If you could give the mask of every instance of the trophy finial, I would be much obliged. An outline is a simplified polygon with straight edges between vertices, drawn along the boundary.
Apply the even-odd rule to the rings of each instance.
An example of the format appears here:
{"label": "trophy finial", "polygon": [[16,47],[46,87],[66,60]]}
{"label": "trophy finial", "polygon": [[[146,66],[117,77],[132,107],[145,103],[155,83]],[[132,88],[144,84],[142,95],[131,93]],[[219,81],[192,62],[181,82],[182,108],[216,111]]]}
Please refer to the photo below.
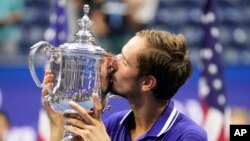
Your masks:
{"label": "trophy finial", "polygon": [[91,27],[93,22],[90,19],[88,15],[90,10],[90,8],[88,4],[86,4],[83,6],[83,10],[84,14],[82,18],[78,20],[78,25],[79,25],[81,29],[75,34],[76,38],[75,42],[81,42],[81,43],[85,42],[92,43],[94,41],[94,37],[91,32],[90,30],[90,26]]}
{"label": "trophy finial", "polygon": [[89,13],[90,8],[88,4],[84,4],[83,10],[84,14],[84,15],[88,15]]}

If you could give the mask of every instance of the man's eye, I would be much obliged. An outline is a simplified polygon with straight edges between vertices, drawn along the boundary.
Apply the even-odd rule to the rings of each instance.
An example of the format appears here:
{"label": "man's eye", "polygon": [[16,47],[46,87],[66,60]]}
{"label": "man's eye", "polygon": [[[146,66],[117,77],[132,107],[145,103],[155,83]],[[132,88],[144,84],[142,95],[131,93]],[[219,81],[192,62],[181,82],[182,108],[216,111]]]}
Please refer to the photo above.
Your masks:
{"label": "man's eye", "polygon": [[128,65],[127,64],[126,60],[123,59],[122,61],[124,65]]}
{"label": "man's eye", "polygon": [[116,54],[116,59],[121,61],[124,65],[127,65],[128,64],[126,60],[123,58],[122,54],[118,54],[117,56]]}

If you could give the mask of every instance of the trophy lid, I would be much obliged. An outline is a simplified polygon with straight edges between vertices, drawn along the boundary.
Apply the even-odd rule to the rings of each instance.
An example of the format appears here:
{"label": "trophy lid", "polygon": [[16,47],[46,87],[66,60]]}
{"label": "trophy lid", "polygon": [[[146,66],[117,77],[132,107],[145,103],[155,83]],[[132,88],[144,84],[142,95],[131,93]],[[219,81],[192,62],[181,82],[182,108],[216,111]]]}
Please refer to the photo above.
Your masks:
{"label": "trophy lid", "polygon": [[104,49],[99,46],[95,45],[94,41],[95,39],[94,35],[92,34],[91,29],[93,23],[90,19],[88,15],[90,10],[90,8],[88,4],[86,4],[83,6],[83,10],[84,14],[81,19],[79,19],[77,20],[79,27],[80,25],[80,30],[73,36],[75,36],[75,40],[71,43],[66,43],[61,46],[68,48],[66,49],[68,49],[85,51],[93,53],[102,54],[102,53],[106,53]]}
{"label": "trophy lid", "polygon": [[89,5],[85,4],[83,8],[83,10],[84,14],[82,18],[78,20],[78,25],[79,25],[81,29],[75,34],[75,42],[81,42],[85,43],[86,42],[93,43],[94,39],[94,37],[90,30],[91,27],[93,23],[89,18],[88,16],[90,9]]}

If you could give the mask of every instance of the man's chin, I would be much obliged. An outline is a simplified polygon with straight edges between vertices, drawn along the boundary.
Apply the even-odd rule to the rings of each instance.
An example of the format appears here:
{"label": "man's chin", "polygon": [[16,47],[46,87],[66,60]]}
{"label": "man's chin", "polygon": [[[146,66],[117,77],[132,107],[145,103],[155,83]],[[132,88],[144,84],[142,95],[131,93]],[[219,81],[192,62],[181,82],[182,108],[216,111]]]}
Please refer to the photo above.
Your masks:
{"label": "man's chin", "polygon": [[110,93],[117,96],[124,97],[125,99],[125,95],[124,95],[120,93],[114,89],[111,89]]}

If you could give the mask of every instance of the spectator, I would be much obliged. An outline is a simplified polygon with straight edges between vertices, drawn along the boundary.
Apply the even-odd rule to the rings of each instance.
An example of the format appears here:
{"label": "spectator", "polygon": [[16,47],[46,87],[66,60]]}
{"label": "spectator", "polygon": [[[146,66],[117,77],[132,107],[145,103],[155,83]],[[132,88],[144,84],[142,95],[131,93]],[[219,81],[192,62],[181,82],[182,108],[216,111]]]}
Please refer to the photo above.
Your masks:
{"label": "spectator", "polygon": [[137,1],[127,0],[112,0],[100,1],[96,1],[92,3],[92,11],[90,17],[93,20],[94,24],[93,26],[97,41],[102,47],[110,51],[115,54],[120,53],[123,45],[138,31],[145,28],[150,25],[153,21],[154,16],[158,5],[158,0],[150,1],[152,0],[141,0]]}
{"label": "spectator", "polygon": [[247,110],[241,107],[232,107],[231,112],[231,124],[248,124],[250,123],[249,114]]}
{"label": "spectator", "polygon": [[[13,59],[17,56],[15,55],[19,55],[20,51],[18,47],[19,40],[20,36],[20,34],[18,31],[18,24],[21,20],[24,6],[23,0],[1,0],[0,3],[0,57],[8,57],[5,59]],[[0,58],[3,59],[5,58]]]}
{"label": "spectator", "polygon": [[0,141],[34,141],[36,138],[35,130],[31,127],[27,126],[17,127],[12,127],[10,123],[10,119],[8,115],[5,111],[1,110],[0,111]]}

